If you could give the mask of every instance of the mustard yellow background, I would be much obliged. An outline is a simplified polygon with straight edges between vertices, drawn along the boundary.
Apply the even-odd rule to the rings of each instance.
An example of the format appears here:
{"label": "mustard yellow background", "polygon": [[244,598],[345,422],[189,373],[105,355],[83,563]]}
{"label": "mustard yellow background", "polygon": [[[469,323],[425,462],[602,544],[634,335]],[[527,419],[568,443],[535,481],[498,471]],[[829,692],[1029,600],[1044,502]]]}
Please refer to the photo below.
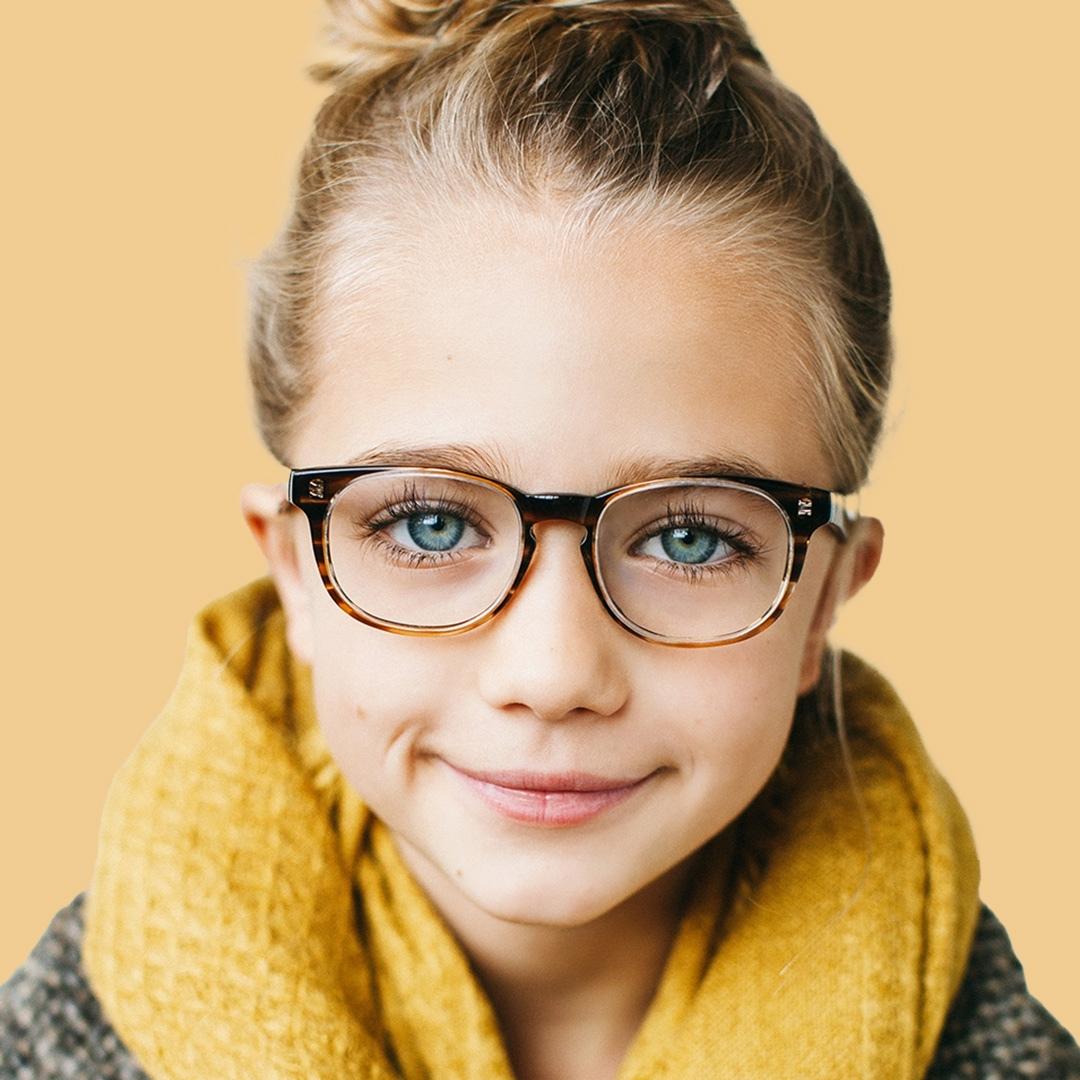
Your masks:
{"label": "mustard yellow background", "polygon": [[[173,688],[189,617],[205,602],[263,571],[237,507],[242,482],[283,476],[254,435],[244,365],[245,265],[270,239],[284,214],[295,161],[321,91],[302,72],[317,53],[317,0],[14,5],[6,21],[3,287],[4,693],[0,766],[0,861],[6,881],[0,930],[0,981],[23,960],[54,912],[88,884],[107,784]],[[1076,702],[1078,597],[1076,264],[1075,5],[1036,0],[1021,9],[1003,0],[922,0],[898,5],[849,0],[746,0],[741,9],[774,68],[810,102],[874,207],[894,273],[898,365],[891,426],[863,505],[886,522],[886,551],[876,579],[845,611],[835,637],[877,665],[895,682],[972,819],[983,867],[982,894],[1008,928],[1033,990],[1071,1030],[1080,1031],[1077,846],[1080,715]]]}

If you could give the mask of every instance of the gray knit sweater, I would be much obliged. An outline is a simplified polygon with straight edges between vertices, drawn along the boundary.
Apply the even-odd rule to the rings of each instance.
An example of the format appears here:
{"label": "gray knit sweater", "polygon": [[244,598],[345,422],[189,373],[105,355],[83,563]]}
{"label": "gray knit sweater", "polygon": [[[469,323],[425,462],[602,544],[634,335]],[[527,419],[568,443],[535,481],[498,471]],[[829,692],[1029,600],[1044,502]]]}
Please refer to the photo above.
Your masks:
{"label": "gray knit sweater", "polygon": [[[106,1019],[80,965],[85,893],[81,893],[57,913],[27,959],[0,989],[0,1079],[5,1080],[149,1080]],[[1032,1080],[1080,1080],[1080,1049],[1074,1039],[1028,991],[1022,969],[1003,926],[984,903],[981,912],[966,974],[950,1012],[927,1080]]]}

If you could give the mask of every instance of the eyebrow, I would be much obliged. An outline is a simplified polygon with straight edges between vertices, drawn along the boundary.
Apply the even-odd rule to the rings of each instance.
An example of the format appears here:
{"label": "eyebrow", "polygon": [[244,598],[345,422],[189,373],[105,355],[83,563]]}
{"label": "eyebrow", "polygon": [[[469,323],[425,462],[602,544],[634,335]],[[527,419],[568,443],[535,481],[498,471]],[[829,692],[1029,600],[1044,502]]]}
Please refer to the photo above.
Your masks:
{"label": "eyebrow", "polygon": [[[421,445],[397,443],[384,443],[347,459],[343,465],[356,467],[390,465],[449,469],[484,476],[512,486],[510,478],[513,472],[510,462],[498,448],[490,444],[448,443]],[[652,455],[621,458],[608,463],[604,490],[649,480],[682,476],[743,476],[780,480],[775,472],[750,456],[729,452],[718,452],[696,457],[669,458]]]}

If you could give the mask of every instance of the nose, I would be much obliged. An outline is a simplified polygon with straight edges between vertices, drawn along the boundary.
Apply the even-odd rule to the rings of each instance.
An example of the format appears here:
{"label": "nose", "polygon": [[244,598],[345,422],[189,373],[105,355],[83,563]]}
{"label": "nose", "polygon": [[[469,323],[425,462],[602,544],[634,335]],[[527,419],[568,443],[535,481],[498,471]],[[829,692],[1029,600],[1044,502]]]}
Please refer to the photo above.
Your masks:
{"label": "nose", "polygon": [[569,522],[548,521],[532,526],[537,543],[533,558],[517,591],[497,617],[480,628],[484,653],[479,672],[480,695],[496,709],[524,707],[543,720],[556,721],[575,713],[609,716],[621,709],[628,696],[628,649],[634,648],[630,635],[612,618],[594,588],[582,558],[581,545],[585,536],[585,526]]}

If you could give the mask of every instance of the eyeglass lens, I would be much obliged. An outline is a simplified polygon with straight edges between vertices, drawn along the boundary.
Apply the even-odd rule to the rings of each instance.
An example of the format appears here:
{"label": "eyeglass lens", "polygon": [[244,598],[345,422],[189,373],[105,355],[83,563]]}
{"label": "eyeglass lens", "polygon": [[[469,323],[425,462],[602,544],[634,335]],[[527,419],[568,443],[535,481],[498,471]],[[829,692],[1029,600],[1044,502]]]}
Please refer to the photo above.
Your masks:
{"label": "eyeglass lens", "polygon": [[[706,480],[637,489],[609,500],[596,525],[597,575],[610,603],[630,622],[652,634],[684,640],[710,641],[742,632],[771,610],[784,588],[791,561],[791,535],[786,515],[766,494],[753,488]],[[337,586],[354,606],[380,621],[418,628],[450,627],[475,619],[500,603],[514,581],[522,551],[522,528],[515,503],[504,491],[479,481],[400,471],[359,476],[340,492],[332,505],[328,526],[329,559]]]}

